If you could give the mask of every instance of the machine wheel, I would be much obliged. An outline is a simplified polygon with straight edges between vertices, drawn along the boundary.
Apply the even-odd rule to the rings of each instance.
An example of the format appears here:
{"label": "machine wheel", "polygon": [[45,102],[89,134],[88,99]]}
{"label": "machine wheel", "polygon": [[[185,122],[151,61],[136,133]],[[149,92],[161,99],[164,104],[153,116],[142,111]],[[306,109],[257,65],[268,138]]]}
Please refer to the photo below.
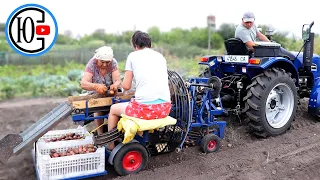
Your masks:
{"label": "machine wheel", "polygon": [[211,133],[206,135],[202,138],[200,146],[202,152],[207,153],[211,153],[219,150],[220,146],[220,143],[221,139],[216,135]]}
{"label": "machine wheel", "polygon": [[245,108],[247,117],[250,119],[249,126],[253,129],[253,133],[261,137],[274,136],[282,134],[287,131],[290,127],[293,120],[295,116],[297,105],[297,92],[294,79],[291,78],[291,74],[282,69],[278,68],[272,68],[266,70],[261,74],[253,78],[252,84],[247,87],[247,95],[243,98],[246,102],[246,106]]}
{"label": "machine wheel", "polygon": [[115,156],[113,162],[114,160],[114,168],[117,173],[121,176],[127,175],[130,174],[134,174],[144,169],[147,164],[148,160],[148,153],[145,147],[142,145],[138,143],[130,143],[120,148],[120,149]]}

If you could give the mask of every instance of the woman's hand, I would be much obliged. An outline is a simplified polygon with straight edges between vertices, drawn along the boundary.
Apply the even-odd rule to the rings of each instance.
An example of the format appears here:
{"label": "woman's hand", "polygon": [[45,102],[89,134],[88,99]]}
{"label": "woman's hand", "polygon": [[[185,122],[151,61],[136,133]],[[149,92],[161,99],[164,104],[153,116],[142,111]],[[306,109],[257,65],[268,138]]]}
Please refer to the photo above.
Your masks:
{"label": "woman's hand", "polygon": [[96,84],[96,82],[93,86],[95,91],[100,94],[105,94],[108,90],[108,88],[103,84]]}
{"label": "woman's hand", "polygon": [[116,92],[118,88],[117,89],[117,85],[113,84],[110,86],[110,90],[114,90],[112,91]]}

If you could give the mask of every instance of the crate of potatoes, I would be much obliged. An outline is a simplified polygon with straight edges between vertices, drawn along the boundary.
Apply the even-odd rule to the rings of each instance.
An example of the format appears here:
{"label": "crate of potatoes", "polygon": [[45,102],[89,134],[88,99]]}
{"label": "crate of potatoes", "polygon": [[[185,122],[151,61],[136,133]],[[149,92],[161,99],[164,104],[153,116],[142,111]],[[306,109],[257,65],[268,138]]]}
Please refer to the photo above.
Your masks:
{"label": "crate of potatoes", "polygon": [[[83,139],[77,139],[51,142],[47,143],[43,141],[38,141],[35,145],[35,162],[37,173],[39,179],[59,179],[78,178],[103,175],[106,174],[105,165],[105,147],[97,147],[93,145],[93,138],[85,138]],[[68,130],[62,131],[58,130],[59,133],[55,133],[54,131],[48,132],[48,134],[62,134],[74,133],[73,129],[69,131]],[[50,136],[51,139],[54,136]]]}

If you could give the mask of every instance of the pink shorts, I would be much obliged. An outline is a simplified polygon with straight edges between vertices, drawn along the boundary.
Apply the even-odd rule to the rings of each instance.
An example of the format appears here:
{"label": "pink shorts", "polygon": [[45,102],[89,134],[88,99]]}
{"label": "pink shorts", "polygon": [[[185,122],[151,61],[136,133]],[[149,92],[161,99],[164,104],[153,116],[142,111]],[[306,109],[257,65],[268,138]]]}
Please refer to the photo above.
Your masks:
{"label": "pink shorts", "polygon": [[170,112],[171,108],[171,102],[167,102],[158,104],[143,104],[136,101],[134,100],[136,99],[131,99],[131,100],[126,108],[125,113],[125,114],[129,116],[147,120],[158,119],[164,118],[168,116]]}

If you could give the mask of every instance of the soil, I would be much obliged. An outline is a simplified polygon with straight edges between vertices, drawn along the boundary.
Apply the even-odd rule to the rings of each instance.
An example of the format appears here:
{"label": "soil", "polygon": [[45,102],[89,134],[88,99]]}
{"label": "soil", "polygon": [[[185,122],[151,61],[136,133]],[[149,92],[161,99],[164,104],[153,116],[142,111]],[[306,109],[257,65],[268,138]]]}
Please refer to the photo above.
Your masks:
{"label": "soil", "polygon": [[[217,179],[222,180],[241,179],[245,180],[274,179],[320,179],[320,125],[314,117],[310,116],[307,112],[308,99],[303,99],[298,109],[296,118],[291,128],[285,134],[274,137],[270,137],[265,139],[257,138],[251,134],[243,123],[237,120],[225,119],[228,123],[222,145],[219,151],[214,153],[206,154],[201,153],[198,146],[190,147],[186,147],[179,153],[174,152],[151,157],[146,168],[138,174],[130,175],[122,177],[117,176],[112,166],[107,166],[108,175],[90,179],[113,179],[130,180],[137,179],[141,180],[160,179]],[[0,139],[10,133],[20,133],[39,119],[49,112],[66,99],[60,98],[42,98],[40,99],[20,99],[12,100],[0,103]],[[7,164],[0,166],[0,179],[36,179],[36,175],[31,154],[33,146],[26,148],[23,152],[10,158]],[[53,129],[60,129],[75,128],[78,126],[72,123],[71,118],[68,118]]]}

